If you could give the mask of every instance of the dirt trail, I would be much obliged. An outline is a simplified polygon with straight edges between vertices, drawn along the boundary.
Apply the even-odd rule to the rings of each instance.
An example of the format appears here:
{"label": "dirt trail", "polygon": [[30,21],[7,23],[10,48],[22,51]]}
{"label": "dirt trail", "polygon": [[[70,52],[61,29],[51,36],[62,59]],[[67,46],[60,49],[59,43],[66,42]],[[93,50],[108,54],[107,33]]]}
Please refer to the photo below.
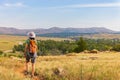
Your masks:
{"label": "dirt trail", "polygon": [[19,68],[18,66],[15,70],[15,72],[23,78],[29,78],[31,80],[41,80],[36,76],[33,78],[32,79],[30,74],[26,75],[25,74],[25,64],[20,62],[19,60]]}

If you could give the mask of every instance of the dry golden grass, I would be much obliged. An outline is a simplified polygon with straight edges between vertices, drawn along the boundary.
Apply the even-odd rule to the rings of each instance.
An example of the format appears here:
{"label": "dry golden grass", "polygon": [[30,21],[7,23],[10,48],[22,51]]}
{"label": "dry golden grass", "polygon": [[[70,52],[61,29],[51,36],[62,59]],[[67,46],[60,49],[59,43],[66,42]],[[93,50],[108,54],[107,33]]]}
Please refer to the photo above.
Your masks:
{"label": "dry golden grass", "polygon": [[[119,58],[120,54],[120,53],[102,53],[98,54],[78,54],[74,56],[73,55],[71,56],[55,56],[39,57],[37,63],[36,62],[38,73],[38,75],[45,74],[44,76],[48,78],[49,80],[56,79],[56,80],[61,76],[60,80],[64,79],[65,80],[119,80],[120,78],[120,60],[119,62],[120,56]],[[59,70],[60,69],[62,69],[64,73],[60,72],[58,74],[53,71],[53,69],[57,69],[56,68]],[[55,76],[52,76],[53,75]]]}
{"label": "dry golden grass", "polygon": [[[119,58],[120,54],[120,53],[115,53],[111,52],[113,53],[108,53],[92,54],[78,54],[74,56],[73,55],[71,56],[55,56],[39,57],[37,63],[36,62],[37,67],[37,71],[39,71],[38,74],[40,77],[43,73],[44,76],[50,80],[58,80],[56,79],[61,80],[119,80],[120,78],[120,67],[119,69],[120,65],[120,60],[119,62],[120,56]],[[58,73],[56,73],[52,70],[56,69],[57,67]],[[61,69],[64,71],[62,72],[58,71]],[[61,78],[59,77],[62,76]],[[52,76],[53,75],[55,76]]]}
{"label": "dry golden grass", "polygon": [[[35,74],[39,80],[119,80],[120,78],[120,53],[118,52],[101,52],[97,54],[94,54],[80,53],[75,55],[71,55],[51,56],[41,56],[37,58],[36,65],[36,69]],[[24,73],[21,73],[21,70],[24,70],[24,63],[25,59],[22,59],[22,61],[17,60],[6,57],[0,57],[0,70],[3,70],[1,71],[0,72],[0,79],[5,80],[30,80],[30,77],[27,77],[22,74]],[[4,73],[1,72],[5,71],[4,72]],[[31,72],[31,67],[30,70]],[[8,73],[11,72],[10,74]],[[10,72],[7,72],[8,71]],[[8,78],[10,79],[7,79]]]}
{"label": "dry golden grass", "polygon": [[102,38],[107,39],[112,39],[116,38],[120,39],[120,34],[109,34],[105,33],[101,33],[99,34],[88,35],[82,36],[88,38],[92,39],[90,38],[95,39],[104,39]]}
{"label": "dry golden grass", "polygon": [[[1,39],[1,40],[5,40],[6,42],[6,40],[11,41],[22,41],[27,39],[29,37],[25,36],[18,36],[6,35],[0,35]],[[71,39],[64,38],[60,38],[48,37],[36,37],[37,40],[51,40],[60,41],[65,40],[69,40]]]}
{"label": "dry golden grass", "polygon": [[[41,56],[37,58],[36,65],[35,75],[36,75],[38,80],[119,80],[120,78],[120,53],[118,52],[100,52],[97,54],[79,53],[80,54],[72,53],[66,55],[56,56]],[[25,76],[23,73],[24,69],[24,65],[25,59],[20,60],[16,58],[8,57],[0,57],[0,80],[30,80],[32,79],[28,76]],[[17,44],[26,40],[27,38],[28,37],[20,36],[1,35],[0,36],[1,37],[3,37],[0,40],[0,49],[3,50],[8,50],[12,49],[13,45]],[[37,37],[38,40],[46,40],[50,39],[57,40],[66,40],[63,38],[49,38]],[[12,54],[11,52],[10,55]],[[13,54],[15,54],[14,52]],[[31,69],[30,70],[31,72]]]}
{"label": "dry golden grass", "polygon": [[9,58],[0,57],[0,79],[3,80],[22,80],[25,79],[21,76],[22,75],[15,70],[19,68],[20,68],[21,64],[18,63],[20,62],[13,60],[12,60]]}

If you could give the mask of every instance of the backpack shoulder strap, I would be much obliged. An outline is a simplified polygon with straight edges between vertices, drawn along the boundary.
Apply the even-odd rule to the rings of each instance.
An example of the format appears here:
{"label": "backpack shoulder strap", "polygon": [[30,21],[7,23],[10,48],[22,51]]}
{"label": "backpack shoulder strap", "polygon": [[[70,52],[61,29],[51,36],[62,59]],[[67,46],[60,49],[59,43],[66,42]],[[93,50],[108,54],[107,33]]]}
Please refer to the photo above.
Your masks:
{"label": "backpack shoulder strap", "polygon": [[[30,39],[27,39],[26,42],[26,44],[30,45]],[[38,41],[34,40],[36,45],[37,45],[37,42]]]}
{"label": "backpack shoulder strap", "polygon": [[37,45],[37,40],[35,40],[35,44]]}

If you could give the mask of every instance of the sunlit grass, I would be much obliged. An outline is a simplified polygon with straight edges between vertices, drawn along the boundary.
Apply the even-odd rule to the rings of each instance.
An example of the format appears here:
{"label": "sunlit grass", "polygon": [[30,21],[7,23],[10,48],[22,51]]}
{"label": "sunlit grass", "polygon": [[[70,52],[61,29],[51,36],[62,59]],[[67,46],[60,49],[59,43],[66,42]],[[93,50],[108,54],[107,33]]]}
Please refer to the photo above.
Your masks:
{"label": "sunlit grass", "polygon": [[[120,78],[120,53],[118,52],[100,52],[97,54],[79,53],[80,54],[74,53],[70,53],[65,55],[57,56],[42,56],[38,57],[36,63],[35,76],[37,76],[38,80],[119,80]],[[20,57],[24,54],[22,53],[18,53],[18,52],[16,53],[5,53],[1,56],[0,57],[0,80],[31,80],[31,78],[30,77],[26,77],[21,71],[24,71],[25,63],[25,59]],[[24,42],[27,38],[28,37],[20,36],[14,36],[4,35],[0,35],[0,37],[3,37],[0,40],[0,50],[11,50],[14,45],[19,43],[20,42]],[[58,38],[47,38],[39,37],[36,39],[41,40],[49,40],[47,39],[61,40]],[[29,71],[31,72],[31,67]],[[63,39],[64,38],[60,39],[63,40]]]}
{"label": "sunlit grass", "polygon": [[[55,56],[39,57],[36,64],[37,69],[36,70],[38,74],[38,76],[40,76],[42,75],[49,80],[56,80],[54,79],[63,80],[119,80],[120,76],[120,60],[119,62],[120,56],[119,58],[120,54],[118,53],[103,53],[99,54],[79,54],[76,56]],[[56,73],[53,71],[55,70],[59,70],[61,69],[64,71],[62,72],[63,71]],[[94,60],[91,58],[96,57]]]}
{"label": "sunlit grass", "polygon": [[[119,80],[120,76],[120,53],[118,52],[100,52],[102,53],[94,54],[88,54],[80,53],[75,55],[71,55],[53,56],[41,56],[37,58],[36,65],[35,75],[39,78],[37,79],[48,80]],[[2,70],[0,73],[2,73],[1,75],[0,74],[0,79],[7,80],[8,80],[7,78],[8,76],[9,80],[24,80],[25,76],[21,76],[20,74],[21,74],[25,75],[23,73],[19,73],[19,68],[24,67],[24,64],[25,60],[23,57],[21,62],[17,59],[13,59],[10,57],[0,57],[0,69]],[[4,73],[1,72],[4,71],[6,73]],[[11,74],[8,73],[11,72]],[[31,67],[30,70],[31,72]],[[25,79],[28,80],[30,79]],[[7,72],[8,71],[10,72]]]}

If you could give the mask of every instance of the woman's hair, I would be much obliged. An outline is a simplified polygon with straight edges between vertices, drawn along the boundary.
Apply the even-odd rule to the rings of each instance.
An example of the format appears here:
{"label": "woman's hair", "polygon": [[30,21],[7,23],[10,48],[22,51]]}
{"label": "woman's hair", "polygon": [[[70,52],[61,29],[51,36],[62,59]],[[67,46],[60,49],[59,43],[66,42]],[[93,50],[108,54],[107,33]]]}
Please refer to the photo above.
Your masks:
{"label": "woman's hair", "polygon": [[28,38],[31,40],[35,40],[35,38]]}

